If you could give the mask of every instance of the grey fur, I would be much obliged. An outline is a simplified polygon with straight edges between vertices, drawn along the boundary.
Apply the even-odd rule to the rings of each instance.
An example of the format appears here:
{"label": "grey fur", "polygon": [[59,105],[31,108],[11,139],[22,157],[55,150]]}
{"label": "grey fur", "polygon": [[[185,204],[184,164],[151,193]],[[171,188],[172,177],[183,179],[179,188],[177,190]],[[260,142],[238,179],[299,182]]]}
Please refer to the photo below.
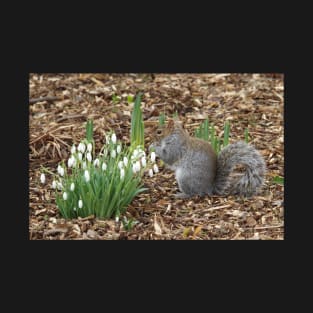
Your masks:
{"label": "grey fur", "polygon": [[[184,198],[196,195],[202,196],[206,194],[210,195],[215,194],[221,195],[236,194],[247,196],[251,196],[256,193],[263,183],[266,168],[264,160],[260,153],[252,146],[244,142],[239,142],[226,146],[220,153],[217,158],[213,152],[209,152],[204,149],[194,149],[190,147],[190,143],[182,133],[178,130],[174,130],[172,133],[165,137],[159,142],[151,145],[155,150],[156,154],[174,171],[179,188],[183,192],[176,194],[177,197]],[[245,172],[241,177],[235,181],[230,180],[230,176],[235,166],[239,164],[245,166]],[[209,145],[206,141],[202,145]]]}
{"label": "grey fur", "polygon": [[[265,161],[259,152],[252,146],[244,142],[240,141],[239,142],[226,146],[220,153],[218,156],[217,165],[217,173],[214,188],[214,193],[221,195],[233,194],[237,194],[249,197],[255,194],[262,185],[264,181],[264,177],[266,170]],[[245,171],[242,176],[230,185],[230,181],[229,177],[231,173],[236,165],[242,165],[245,167]]]}

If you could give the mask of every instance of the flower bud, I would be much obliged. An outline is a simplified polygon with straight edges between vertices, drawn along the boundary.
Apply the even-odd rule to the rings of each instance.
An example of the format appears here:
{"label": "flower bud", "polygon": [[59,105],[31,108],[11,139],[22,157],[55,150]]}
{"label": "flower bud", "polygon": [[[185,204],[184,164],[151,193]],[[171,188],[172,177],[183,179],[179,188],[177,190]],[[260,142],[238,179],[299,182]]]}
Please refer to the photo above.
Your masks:
{"label": "flower bud", "polygon": [[116,149],[118,155],[121,151],[121,145],[118,145]]}
{"label": "flower bud", "polygon": [[72,167],[74,161],[73,160],[72,155],[68,160],[68,166],[69,168]]}
{"label": "flower bud", "polygon": [[80,200],[78,202],[78,207],[81,208],[83,207],[83,202],[84,201]]}
{"label": "flower bud", "polygon": [[82,153],[80,152],[79,151],[78,156],[79,161],[82,161]]}
{"label": "flower bud", "polygon": [[81,151],[79,152],[84,153],[86,148],[85,144],[82,142],[78,145],[78,151]]}
{"label": "flower bud", "polygon": [[53,180],[51,188],[52,186],[53,190],[54,188],[55,190],[57,185],[55,180]]}
{"label": "flower bud", "polygon": [[73,191],[74,191],[75,187],[75,184],[72,182],[70,186],[70,190]]}
{"label": "flower bud", "polygon": [[151,160],[154,164],[156,157],[156,155],[154,151],[152,152],[151,153]]}
{"label": "flower bud", "polygon": [[123,179],[125,175],[125,171],[122,167],[120,170],[120,179]]}
{"label": "flower bud", "polygon": [[74,154],[76,152],[76,148],[74,144],[73,145],[71,149],[71,153]]}
{"label": "flower bud", "polygon": [[62,176],[64,176],[64,172],[65,172],[63,167],[60,167],[60,171],[59,172],[60,176],[64,177]]}
{"label": "flower bud", "polygon": [[105,171],[107,167],[106,163],[103,163],[102,166],[102,170]]}
{"label": "flower bud", "polygon": [[111,152],[111,157],[114,158],[116,157],[116,151],[113,149]]}
{"label": "flower bud", "polygon": [[154,164],[153,167],[154,172],[156,173],[160,172],[159,171],[157,164]]}
{"label": "flower bud", "polygon": [[135,164],[136,166],[136,171],[139,172],[141,168],[139,160],[138,162],[137,160]]}
{"label": "flower bud", "polygon": [[117,139],[116,135],[114,132],[111,137],[111,139],[114,145],[116,143]]}
{"label": "flower bud", "polygon": [[90,152],[88,152],[86,156],[88,161],[91,162],[92,161],[92,157]]}
{"label": "flower bud", "polygon": [[151,169],[150,168],[148,173],[150,177],[153,177],[153,170]]}
{"label": "flower bud", "polygon": [[141,159],[141,163],[143,167],[146,167],[146,158],[143,156]]}
{"label": "flower bud", "polygon": [[89,170],[85,170],[84,174],[86,182],[89,182],[90,180],[90,175],[88,171]]}
{"label": "flower bud", "polygon": [[92,151],[92,145],[93,144],[89,143],[87,145],[87,151],[90,152]]}
{"label": "flower bud", "polygon": [[97,167],[99,166],[100,162],[98,158],[94,160],[94,166]]}
{"label": "flower bud", "polygon": [[125,166],[126,167],[127,167],[128,161],[127,157],[125,157],[123,158],[123,162]]}
{"label": "flower bud", "polygon": [[43,185],[45,182],[45,175],[43,172],[40,177],[40,180]]}
{"label": "flower bud", "polygon": [[121,169],[122,169],[124,165],[123,161],[119,161],[118,163],[118,167]]}
{"label": "flower bud", "polygon": [[66,200],[67,200],[68,196],[66,192],[64,192],[63,195],[63,199]]}

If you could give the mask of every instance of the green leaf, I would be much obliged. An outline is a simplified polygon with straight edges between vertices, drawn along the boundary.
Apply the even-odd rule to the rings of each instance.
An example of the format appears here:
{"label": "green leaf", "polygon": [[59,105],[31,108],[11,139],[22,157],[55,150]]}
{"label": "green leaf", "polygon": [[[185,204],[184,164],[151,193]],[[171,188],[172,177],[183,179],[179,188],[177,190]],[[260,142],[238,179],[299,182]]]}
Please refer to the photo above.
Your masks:
{"label": "green leaf", "polygon": [[224,138],[223,145],[224,147],[228,145],[229,143],[229,139],[230,125],[229,121],[226,121],[224,127]]}
{"label": "green leaf", "polygon": [[88,120],[86,126],[86,138],[88,142],[92,142],[93,140],[93,120]]}
{"label": "green leaf", "polygon": [[248,128],[245,128],[244,136],[245,138],[245,142],[248,143],[249,141],[249,137]]}
{"label": "green leaf", "polygon": [[279,184],[284,185],[284,178],[279,176],[276,176],[273,178],[273,182]]}

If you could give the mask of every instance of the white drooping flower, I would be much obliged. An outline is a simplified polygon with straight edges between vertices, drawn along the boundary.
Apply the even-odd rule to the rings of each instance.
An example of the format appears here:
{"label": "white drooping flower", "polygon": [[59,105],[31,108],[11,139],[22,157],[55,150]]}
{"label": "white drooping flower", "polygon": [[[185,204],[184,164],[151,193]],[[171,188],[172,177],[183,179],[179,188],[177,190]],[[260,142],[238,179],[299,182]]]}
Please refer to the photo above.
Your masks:
{"label": "white drooping flower", "polygon": [[80,200],[78,202],[78,207],[81,208],[83,207],[83,202],[84,201]]}
{"label": "white drooping flower", "polygon": [[138,156],[139,152],[136,148],[133,152],[132,156],[134,157],[132,158],[136,158]]}
{"label": "white drooping flower", "polygon": [[141,163],[143,167],[146,167],[146,159],[144,155],[141,159]]}
{"label": "white drooping flower", "polygon": [[99,159],[97,159],[99,158],[95,159],[93,164],[94,164],[95,167],[98,167],[100,163]]}
{"label": "white drooping flower", "polygon": [[153,170],[151,169],[150,168],[148,173],[150,177],[153,177]]}
{"label": "white drooping flower", "polygon": [[119,220],[119,218],[118,214],[115,218],[115,219],[116,224]]}
{"label": "white drooping flower", "polygon": [[122,167],[120,170],[120,179],[123,179],[125,175],[125,171]]}
{"label": "white drooping flower", "polygon": [[71,149],[71,153],[74,154],[76,152],[76,148],[74,143]]}
{"label": "white drooping flower", "polygon": [[57,185],[55,180],[54,179],[51,186],[53,189],[57,189],[56,188]]}
{"label": "white drooping flower", "polygon": [[118,167],[121,169],[122,169],[124,165],[123,161],[119,161],[118,163]]}
{"label": "white drooping flower", "polygon": [[63,199],[66,200],[67,200],[68,196],[66,192],[64,192],[63,195]]}
{"label": "white drooping flower", "polygon": [[75,206],[73,209],[75,212],[77,210]]}
{"label": "white drooping flower", "polygon": [[88,161],[91,162],[92,161],[92,157],[90,152],[88,152],[86,156]]}
{"label": "white drooping flower", "polygon": [[109,135],[105,135],[106,140],[106,144],[109,144],[110,140],[110,136]]}
{"label": "white drooping flower", "polygon": [[127,157],[124,157],[123,160],[123,162],[125,166],[126,167],[128,163],[128,161]]}
{"label": "white drooping flower", "polygon": [[87,145],[87,151],[90,152],[92,151],[92,145],[93,144],[89,143]]}
{"label": "white drooping flower", "polygon": [[90,175],[88,170],[85,170],[84,174],[86,182],[89,182],[90,180]]}
{"label": "white drooping flower", "polygon": [[106,163],[103,163],[102,166],[102,170],[105,171],[107,167]]}
{"label": "white drooping flower", "polygon": [[75,159],[71,156],[68,160],[68,166],[69,168],[73,166],[74,160]]}
{"label": "white drooping flower", "polygon": [[59,172],[60,176],[62,176],[63,177],[65,172],[63,167],[60,167],[60,171]]}
{"label": "white drooping flower", "polygon": [[63,186],[61,182],[57,182],[57,184],[56,182],[58,190],[62,190],[63,188]]}
{"label": "white drooping flower", "polygon": [[116,157],[116,152],[114,148],[111,152],[111,157],[114,158]]}
{"label": "white drooping flower", "polygon": [[40,180],[43,185],[45,182],[45,175],[43,172],[40,177]]}
{"label": "white drooping flower", "polygon": [[87,164],[86,161],[83,161],[82,166],[83,169],[86,169],[87,168]]}
{"label": "white drooping flower", "polygon": [[154,151],[151,153],[151,160],[154,164],[156,157],[156,155]]}
{"label": "white drooping flower", "polygon": [[136,171],[139,172],[141,168],[140,162],[138,161],[137,160],[135,164],[136,166]]}
{"label": "white drooping flower", "polygon": [[70,190],[73,191],[74,191],[75,187],[75,184],[72,182],[70,186]]}
{"label": "white drooping flower", "polygon": [[116,135],[114,132],[111,137],[111,139],[114,145],[116,143],[117,139]]}
{"label": "white drooping flower", "polygon": [[136,163],[133,163],[132,168],[133,173],[135,174],[137,171]]}
{"label": "white drooping flower", "polygon": [[82,160],[82,153],[80,151],[78,154],[78,158],[81,162]]}
{"label": "white drooping flower", "polygon": [[78,149],[77,147],[78,151],[80,151],[82,153],[84,153],[86,148],[85,144],[82,142],[78,145]]}
{"label": "white drooping flower", "polygon": [[62,167],[59,165],[58,164],[57,171],[59,175],[60,173],[60,171]]}
{"label": "white drooping flower", "polygon": [[116,149],[118,155],[121,151],[121,145],[118,145]]}
{"label": "white drooping flower", "polygon": [[159,171],[157,164],[154,164],[153,167],[154,172],[156,173],[160,172]]}

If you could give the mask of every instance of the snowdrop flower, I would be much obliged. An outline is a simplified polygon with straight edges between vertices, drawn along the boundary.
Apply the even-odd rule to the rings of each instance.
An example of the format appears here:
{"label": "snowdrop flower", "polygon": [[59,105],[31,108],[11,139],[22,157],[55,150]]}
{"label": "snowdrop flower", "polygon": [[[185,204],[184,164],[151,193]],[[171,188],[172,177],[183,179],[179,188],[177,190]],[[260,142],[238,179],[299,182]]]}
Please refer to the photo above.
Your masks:
{"label": "snowdrop flower", "polygon": [[125,171],[122,167],[120,170],[120,179],[123,179],[125,175]]}
{"label": "snowdrop flower", "polygon": [[118,155],[121,151],[121,145],[118,145],[116,149]]}
{"label": "snowdrop flower", "polygon": [[78,152],[79,151],[82,153],[84,153],[86,148],[85,144],[81,142],[78,146],[77,150],[78,148]]}
{"label": "snowdrop flower", "polygon": [[71,183],[70,188],[71,191],[74,191],[75,187],[75,184],[73,183]]}
{"label": "snowdrop flower", "polygon": [[90,152],[92,151],[92,144],[90,143],[88,143],[87,147],[87,151]]}
{"label": "snowdrop flower", "polygon": [[86,156],[88,161],[91,162],[92,161],[92,157],[90,152],[88,152]]}
{"label": "snowdrop flower", "polygon": [[80,151],[78,154],[78,158],[81,162],[82,160],[82,153]]}
{"label": "snowdrop flower", "polygon": [[52,184],[52,188],[55,189],[56,189],[56,187],[57,185],[55,180],[53,180]]}
{"label": "snowdrop flower", "polygon": [[107,156],[108,152],[108,150],[106,149],[103,150],[103,155],[106,156]]}
{"label": "snowdrop flower", "polygon": [[94,164],[95,167],[98,167],[100,163],[99,159],[97,159],[99,158],[95,159],[93,164]]}
{"label": "snowdrop flower", "polygon": [[119,218],[118,214],[115,218],[115,219],[116,224],[119,220]]}
{"label": "snowdrop flower", "polygon": [[106,144],[109,144],[110,140],[110,136],[109,135],[105,135],[106,140]]}
{"label": "snowdrop flower", "polygon": [[74,158],[71,156],[68,160],[68,166],[69,168],[73,166],[74,162]]}
{"label": "snowdrop flower", "polygon": [[60,176],[62,176],[63,178],[64,174],[64,168],[62,167],[60,167],[60,171],[59,172]]}
{"label": "snowdrop flower", "polygon": [[122,169],[124,164],[123,161],[119,161],[118,163],[118,167],[121,169]]}
{"label": "snowdrop flower", "polygon": [[127,157],[125,157],[123,158],[123,162],[125,166],[126,167],[127,167],[128,161]]}
{"label": "snowdrop flower", "polygon": [[82,168],[85,169],[86,169],[87,165],[88,164],[84,161],[82,164]]}
{"label": "snowdrop flower", "polygon": [[134,174],[137,172],[137,168],[136,163],[133,163],[132,168]]}
{"label": "snowdrop flower", "polygon": [[159,171],[157,164],[154,164],[153,167],[154,172],[156,173],[160,172]]}
{"label": "snowdrop flower", "polygon": [[75,212],[77,210],[75,206],[73,209]]}
{"label": "snowdrop flower", "polygon": [[139,172],[141,167],[140,164],[139,160],[138,162],[137,160],[136,162],[135,165],[136,163],[136,168],[137,172]]}
{"label": "snowdrop flower", "polygon": [[78,207],[81,208],[83,207],[83,202],[84,201],[80,200],[78,202]]}
{"label": "snowdrop flower", "polygon": [[58,190],[62,190],[63,188],[63,186],[61,182],[57,182],[57,184],[56,182]]}
{"label": "snowdrop flower", "polygon": [[156,157],[156,156],[155,152],[152,152],[151,155],[151,160],[154,164]]}
{"label": "snowdrop flower", "polygon": [[59,165],[58,164],[57,171],[59,175],[60,173],[60,169],[63,168]]}
{"label": "snowdrop flower", "polygon": [[67,200],[68,196],[66,192],[64,192],[63,195],[63,199],[66,200]]}
{"label": "snowdrop flower", "polygon": [[146,167],[146,159],[144,155],[141,159],[141,163],[143,167]]}
{"label": "snowdrop flower", "polygon": [[45,175],[43,172],[40,177],[40,180],[43,185],[45,182]]}
{"label": "snowdrop flower", "polygon": [[111,152],[111,157],[114,158],[116,157],[116,151],[113,149]]}
{"label": "snowdrop flower", "polygon": [[84,174],[86,182],[89,182],[90,180],[90,175],[88,171],[89,170],[85,170]]}
{"label": "snowdrop flower", "polygon": [[74,143],[71,149],[71,153],[74,154],[76,152],[76,148]]}
{"label": "snowdrop flower", "polygon": [[132,156],[135,158],[138,156],[139,152],[136,148],[133,152]]}
{"label": "snowdrop flower", "polygon": [[114,132],[111,137],[111,139],[114,145],[116,143],[117,139],[116,135]]}
{"label": "snowdrop flower", "polygon": [[102,170],[105,171],[107,167],[106,163],[103,163],[102,166]]}
{"label": "snowdrop flower", "polygon": [[150,177],[153,177],[153,170],[151,169],[150,168],[148,173]]}

